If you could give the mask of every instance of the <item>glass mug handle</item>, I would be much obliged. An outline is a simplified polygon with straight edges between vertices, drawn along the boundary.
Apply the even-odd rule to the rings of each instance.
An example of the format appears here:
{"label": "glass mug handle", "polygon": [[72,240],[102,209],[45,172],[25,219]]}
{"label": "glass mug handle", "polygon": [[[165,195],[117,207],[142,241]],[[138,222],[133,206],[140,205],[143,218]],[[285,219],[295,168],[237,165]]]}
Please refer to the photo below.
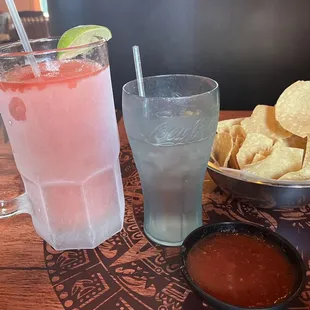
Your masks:
{"label": "glass mug handle", "polygon": [[27,213],[31,214],[31,204],[28,196],[27,193],[23,193],[23,194],[17,197],[7,200],[0,200],[0,219],[5,218],[11,217],[18,214]]}
{"label": "glass mug handle", "polygon": [[[30,200],[26,192],[16,197],[9,199],[1,199],[1,194],[0,197],[0,219],[5,218],[11,217],[18,214],[27,213],[31,214],[31,209],[32,211]],[[6,137],[6,133],[3,120],[2,119],[0,114],[0,141],[1,139],[1,135],[5,136],[2,142],[1,140],[1,144],[6,145],[8,145]],[[14,174],[18,172],[15,167],[14,172]],[[1,158],[0,156],[0,160],[1,162]]]}

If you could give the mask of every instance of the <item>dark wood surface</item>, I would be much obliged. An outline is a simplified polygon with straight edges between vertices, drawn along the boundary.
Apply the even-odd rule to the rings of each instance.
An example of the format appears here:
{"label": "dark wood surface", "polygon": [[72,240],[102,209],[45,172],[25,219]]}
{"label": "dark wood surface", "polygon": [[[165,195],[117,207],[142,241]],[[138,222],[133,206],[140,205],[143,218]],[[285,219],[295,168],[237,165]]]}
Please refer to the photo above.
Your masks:
{"label": "dark wood surface", "polygon": [[[164,299],[165,288],[153,297],[147,296],[152,288],[151,284],[144,286],[145,296],[139,291],[138,298],[126,288],[131,287],[133,293],[132,283],[138,279],[128,281],[127,286],[123,283],[121,287],[126,294],[120,295],[113,305],[104,304],[113,300],[122,289],[117,291],[95,307],[96,300],[90,298],[89,304],[83,303],[82,298],[74,297],[77,285],[83,283],[85,290],[85,278],[92,268],[96,268],[96,274],[106,275],[117,282],[121,277],[114,277],[114,270],[105,267],[120,264],[117,269],[124,271],[128,257],[136,255],[136,260],[143,260],[142,256],[146,254],[142,250],[142,245],[147,245],[151,247],[147,252],[150,257],[165,252],[164,258],[177,256],[172,248],[167,248],[151,245],[141,233],[138,241],[126,250],[125,254],[111,264],[112,250],[118,251],[117,244],[112,240],[105,243],[95,250],[87,251],[73,251],[66,253],[54,252],[35,232],[29,215],[20,215],[0,221],[0,310],[57,309],[131,309],[137,310],[142,309],[211,309],[202,305],[179,278],[174,278],[176,284],[171,293],[177,288],[181,288],[188,296],[181,301],[176,301],[171,296],[168,308],[160,308]],[[260,223],[285,235],[287,230],[297,229],[299,235],[305,237],[310,231],[304,228],[310,223],[310,210],[308,206],[292,213],[261,212],[253,208],[246,206],[241,210],[239,205],[233,206],[229,199],[214,191],[214,184],[206,180],[203,196],[204,206],[204,222],[220,220],[218,218],[241,220]],[[126,135],[122,119],[119,124],[120,139],[123,150],[121,161],[123,168],[124,189],[126,200],[125,230],[119,234],[124,239],[129,227],[133,228],[129,222],[130,212],[134,213],[137,229],[141,228],[142,215],[141,189],[133,191],[132,179],[137,180],[137,174],[134,170]],[[9,144],[4,142],[3,134],[0,129],[0,197],[8,199],[14,197],[23,191],[22,185],[13,158]],[[79,271],[73,271],[64,267],[57,269],[54,264],[62,263],[72,255],[81,255],[87,260]],[[310,299],[309,286],[298,303],[291,309],[302,310],[309,309]],[[245,111],[222,111],[220,119],[226,119],[250,115]],[[158,284],[166,277],[159,274],[156,279]],[[303,255],[309,254],[305,246],[301,246]],[[84,278],[71,282],[71,278],[78,278],[82,274]],[[98,265],[104,268],[98,272]],[[98,293],[98,300],[104,297]],[[131,253],[141,243],[140,248]],[[67,299],[68,294],[72,294],[71,299]],[[173,270],[166,278],[177,271]],[[127,297],[133,299],[125,301]],[[132,162],[126,165],[125,161]],[[108,283],[111,287],[115,284]],[[173,266],[172,262],[169,268]],[[171,297],[174,303],[173,307]]]}

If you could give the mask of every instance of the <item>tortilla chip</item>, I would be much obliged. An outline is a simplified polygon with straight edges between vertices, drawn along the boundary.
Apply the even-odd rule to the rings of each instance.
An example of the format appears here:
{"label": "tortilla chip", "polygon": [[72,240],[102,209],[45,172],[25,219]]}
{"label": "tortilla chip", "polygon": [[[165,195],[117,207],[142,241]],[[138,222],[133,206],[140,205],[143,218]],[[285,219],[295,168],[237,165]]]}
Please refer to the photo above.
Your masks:
{"label": "tortilla chip", "polygon": [[244,141],[244,140],[241,136],[237,136],[236,141],[234,143],[233,150],[232,148],[231,156],[229,162],[230,167],[234,169],[240,169],[237,159],[237,154]]}
{"label": "tortilla chip", "polygon": [[307,143],[305,149],[304,157],[303,162],[303,168],[310,167],[310,133],[307,137]]}
{"label": "tortilla chip", "polygon": [[237,159],[239,166],[241,169],[246,165],[252,163],[255,154],[268,151],[272,146],[273,144],[273,140],[260,133],[249,133],[246,137],[246,138],[244,142],[240,148],[238,153],[237,155]]}
{"label": "tortilla chip", "polygon": [[251,117],[243,120],[241,124],[247,134],[252,133],[259,133],[264,135],[274,140],[282,139],[291,136],[291,133],[282,128],[276,120],[275,115],[275,111],[274,107],[270,106],[262,105],[257,105],[253,111]]}
{"label": "tortilla chip", "polygon": [[245,119],[243,118],[237,118],[235,119],[231,119],[220,121],[218,123],[217,129],[217,133],[220,133],[225,132],[229,133],[232,126],[236,125],[240,125],[241,121]]}
{"label": "tortilla chip", "polygon": [[276,104],[275,109],[276,113],[275,114],[277,120],[281,125],[282,127],[298,136],[305,138],[310,131],[310,81],[298,81],[293,84],[284,90],[284,91],[280,96]]}
{"label": "tortilla chip", "polygon": [[284,147],[280,148],[274,148],[270,155],[263,160],[256,163],[245,166],[243,170],[264,178],[274,179],[278,179],[287,173],[300,170],[302,166],[303,153],[304,153],[302,149]]}
{"label": "tortilla chip", "polygon": [[292,172],[290,172],[286,174],[279,178],[279,180],[299,180],[301,181],[306,180],[310,180],[310,167],[305,167],[298,171]]}
{"label": "tortilla chip", "polygon": [[224,133],[219,133],[215,135],[211,156],[221,167],[227,167],[228,162],[230,158],[233,147],[233,141],[231,136],[229,133],[223,132]]}
{"label": "tortilla chip", "polygon": [[255,155],[253,159],[252,163],[255,163],[260,161],[266,158],[267,157],[259,153],[258,153],[256,154]]}
{"label": "tortilla chip", "polygon": [[241,137],[244,141],[246,137],[246,134],[242,126],[240,125],[234,125],[231,127],[229,132],[233,139],[233,141],[236,141],[237,137]]}
{"label": "tortilla chip", "polygon": [[307,140],[306,138],[302,138],[298,136],[294,135],[292,135],[292,136],[286,139],[280,139],[274,143],[274,148],[279,147],[290,147],[304,149],[306,148]]}

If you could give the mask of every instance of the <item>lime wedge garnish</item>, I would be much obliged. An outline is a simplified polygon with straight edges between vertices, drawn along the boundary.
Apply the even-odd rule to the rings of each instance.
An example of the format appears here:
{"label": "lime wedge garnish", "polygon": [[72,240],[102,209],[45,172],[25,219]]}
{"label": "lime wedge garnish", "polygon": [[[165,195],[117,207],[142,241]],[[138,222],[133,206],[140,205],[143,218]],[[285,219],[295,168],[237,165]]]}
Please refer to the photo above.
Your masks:
{"label": "lime wedge garnish", "polygon": [[[63,34],[59,40],[57,47],[58,49],[62,49],[84,45],[96,42],[97,41],[102,40],[109,41],[112,37],[112,33],[108,28],[104,26],[92,25],[83,25],[72,28],[68,30]],[[58,53],[58,59],[69,59],[77,56],[80,54],[85,52],[87,49],[79,49],[68,51]]]}

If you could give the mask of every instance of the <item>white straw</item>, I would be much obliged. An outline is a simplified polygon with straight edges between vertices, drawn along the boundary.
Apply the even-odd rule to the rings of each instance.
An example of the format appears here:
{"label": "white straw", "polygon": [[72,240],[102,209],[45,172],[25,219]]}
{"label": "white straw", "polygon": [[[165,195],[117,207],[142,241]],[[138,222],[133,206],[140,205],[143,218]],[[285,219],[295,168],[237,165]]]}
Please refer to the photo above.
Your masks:
{"label": "white straw", "polygon": [[[14,0],[5,0],[12,19],[19,37],[25,52],[32,53],[33,51],[32,49],[27,35],[21,20],[14,2]],[[36,78],[40,76],[40,70],[36,61],[35,57],[31,54],[27,56],[29,61],[33,72]]]}
{"label": "white straw", "polygon": [[145,97],[145,92],[143,80],[143,76],[141,63],[141,59],[139,50],[139,46],[133,46],[133,53],[135,68],[136,76],[137,80],[138,90],[139,96],[144,97]]}

